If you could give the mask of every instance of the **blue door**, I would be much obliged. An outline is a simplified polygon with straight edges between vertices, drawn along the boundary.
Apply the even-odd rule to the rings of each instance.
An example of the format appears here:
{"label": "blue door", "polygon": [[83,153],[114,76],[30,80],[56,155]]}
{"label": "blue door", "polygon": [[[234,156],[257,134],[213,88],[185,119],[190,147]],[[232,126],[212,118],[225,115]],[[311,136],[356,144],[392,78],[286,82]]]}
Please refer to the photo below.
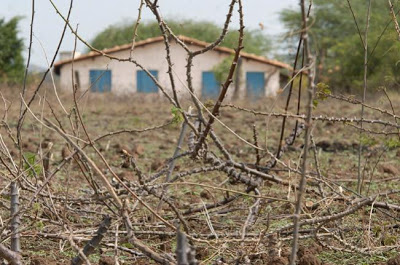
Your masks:
{"label": "blue door", "polygon": [[263,97],[265,94],[265,87],[264,72],[247,72],[246,75],[246,82],[247,96],[252,98],[256,98]]}
{"label": "blue door", "polygon": [[[137,73],[137,92],[146,93],[156,93],[158,92],[158,88],[155,82],[150,78],[146,72],[142,70],[138,70]],[[149,70],[150,73],[157,79],[158,79],[158,71],[154,70]]]}
{"label": "blue door", "polygon": [[203,72],[202,75],[202,97],[207,98],[217,98],[220,92],[220,85],[217,81],[213,72]]}
{"label": "blue door", "polygon": [[94,92],[107,92],[111,91],[111,71],[109,70],[90,70],[90,81],[91,91]]}

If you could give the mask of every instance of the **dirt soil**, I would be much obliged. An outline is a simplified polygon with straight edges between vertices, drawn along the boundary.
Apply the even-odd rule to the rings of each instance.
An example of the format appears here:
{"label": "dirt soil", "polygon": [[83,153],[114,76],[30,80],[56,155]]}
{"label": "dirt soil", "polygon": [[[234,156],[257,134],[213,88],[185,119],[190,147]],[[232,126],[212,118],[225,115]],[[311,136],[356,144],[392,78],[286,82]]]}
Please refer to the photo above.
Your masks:
{"label": "dirt soil", "polygon": [[[110,95],[87,95],[79,101],[82,126],[70,95],[60,95],[68,116],[50,93],[47,104],[42,92],[41,99],[34,102],[32,112],[27,115],[22,128],[22,153],[39,166],[31,168],[19,160],[20,151],[14,144],[19,111],[18,97],[14,93],[1,90],[11,104],[6,121],[9,127],[1,126],[1,136],[17,166],[21,163],[21,169],[25,171],[26,180],[21,180],[21,206],[24,210],[21,220],[21,242],[24,264],[69,264],[71,259],[77,255],[76,247],[83,248],[86,242],[93,237],[105,215],[112,215],[112,223],[101,244],[89,258],[92,264],[114,264],[114,254],[121,264],[155,264],[127,240],[125,227],[111,197],[91,164],[77,154],[58,171],[38,196],[34,198],[35,190],[43,185],[47,173],[57,168],[74,150],[56,131],[49,129],[35,118],[46,117],[66,132],[81,148],[91,140],[101,137],[93,146],[83,149],[96,164],[113,186],[124,205],[130,209],[135,236],[156,252],[173,255],[176,248],[175,234],[129,194],[115,178],[95,149],[101,154],[118,177],[139,194],[143,200],[169,222],[176,224],[180,222],[168,203],[159,204],[160,200],[140,188],[140,174],[154,186],[164,183],[170,159],[176,149],[182,121],[173,123],[171,105],[162,100],[155,102],[153,97],[121,98]],[[284,228],[292,223],[297,190],[268,181],[258,188],[262,197],[252,224],[247,230],[246,240],[241,240],[241,233],[250,209],[257,199],[253,192],[246,195],[247,186],[228,178],[227,174],[216,170],[202,170],[211,165],[185,155],[176,161],[171,178],[176,178],[167,191],[170,200],[186,221],[191,233],[197,259],[205,264],[271,264],[288,264],[291,245],[290,233]],[[360,137],[357,123],[345,122],[314,121],[312,133],[316,148],[310,148],[308,168],[309,174],[308,184],[311,191],[305,195],[301,219],[329,216],[344,211],[357,203],[356,189],[358,173],[358,155],[360,140],[362,145],[362,196],[378,195],[376,201],[399,205],[400,171],[398,136],[395,129],[375,124],[364,125],[367,131]],[[371,204],[343,218],[321,224],[318,231],[319,245],[310,230],[317,226],[303,225],[300,232],[300,246],[297,257],[299,265],[324,264],[399,264],[400,236],[398,220],[400,211],[375,207]],[[282,118],[258,115],[224,105],[218,118],[244,140],[254,143],[253,125],[258,132],[258,145],[265,150],[260,152],[260,165],[265,165],[271,157],[268,151],[275,154],[279,140]],[[234,160],[256,169],[256,150],[217,122],[213,129]],[[268,173],[291,183],[298,183],[301,153],[303,149],[304,134],[300,135],[286,152],[275,168]],[[0,169],[0,209],[2,236],[5,244],[9,245],[9,195],[10,169],[1,164]],[[327,98],[314,111],[315,116],[353,117],[359,115],[360,106]],[[238,106],[266,113],[283,111],[284,98],[268,99],[255,102],[234,102]],[[279,230],[277,256],[270,254],[269,242],[263,234]],[[366,108],[366,119],[398,122],[383,113]],[[367,103],[390,111],[390,105],[381,94],[378,98]],[[205,211],[204,207],[237,195],[237,199]],[[208,138],[209,151],[222,158],[224,156]],[[396,113],[400,113],[400,95],[392,96]],[[289,135],[297,120],[289,118],[285,137]],[[189,133],[185,134],[181,152],[187,152]],[[324,189],[325,199],[319,195],[319,184]],[[11,161],[2,154],[6,164],[12,166]],[[185,102],[181,108],[185,110],[192,104]],[[70,245],[70,234],[77,246]],[[375,251],[370,255],[365,255],[369,248]],[[325,177],[317,182],[319,173]],[[289,113],[295,113],[295,103]],[[237,257],[243,257],[243,263],[239,263]],[[188,173],[197,168],[199,173]],[[114,247],[116,239],[119,249]]]}

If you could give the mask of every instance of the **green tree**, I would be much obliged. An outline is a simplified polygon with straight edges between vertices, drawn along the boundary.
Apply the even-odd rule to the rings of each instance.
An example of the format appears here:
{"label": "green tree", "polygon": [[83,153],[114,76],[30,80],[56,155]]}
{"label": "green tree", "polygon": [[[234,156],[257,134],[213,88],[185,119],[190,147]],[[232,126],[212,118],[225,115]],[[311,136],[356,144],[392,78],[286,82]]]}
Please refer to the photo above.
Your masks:
{"label": "green tree", "polygon": [[23,47],[23,40],[18,37],[18,22],[20,21],[20,17],[14,17],[7,22],[3,19],[0,19],[0,82],[15,82],[20,81],[24,74],[24,60],[22,55]]}
{"label": "green tree", "polygon": [[[221,27],[211,22],[204,21],[182,20],[166,20],[169,26],[176,35],[183,35],[211,43],[217,39],[221,32]],[[109,26],[108,28],[98,34],[91,43],[95,47],[99,49],[109,48],[114,46],[128,43],[132,41],[132,38],[134,23],[122,24]],[[270,49],[271,43],[268,37],[259,30],[245,30],[244,45],[244,51],[261,55],[265,55]],[[160,36],[161,33],[157,22],[141,22],[138,29],[138,36],[135,40],[143,40],[152,37]],[[237,47],[238,30],[230,30],[221,45],[232,48]]]}
{"label": "green tree", "polygon": [[229,71],[234,57],[233,55],[227,57],[218,64],[214,66],[212,70],[214,74],[216,79],[219,83],[223,83],[226,79],[228,76]]}
{"label": "green tree", "polygon": [[[311,47],[317,56],[317,81],[327,83],[334,89],[350,92],[362,88],[364,65],[364,49],[350,10],[347,1],[314,0],[310,21],[311,27],[309,32]],[[379,1],[372,1],[370,24],[368,35],[368,76],[370,87],[376,87],[381,85],[396,86],[400,83],[400,79],[398,75],[400,54],[400,44],[393,26],[390,21],[389,8],[385,1],[385,5]],[[280,19],[284,24],[285,28],[292,32],[298,31],[301,27],[299,10],[285,9],[280,14]],[[363,38],[365,28],[368,3],[362,0],[351,0],[351,4]],[[294,48],[298,39],[298,34],[289,36],[289,47]]]}

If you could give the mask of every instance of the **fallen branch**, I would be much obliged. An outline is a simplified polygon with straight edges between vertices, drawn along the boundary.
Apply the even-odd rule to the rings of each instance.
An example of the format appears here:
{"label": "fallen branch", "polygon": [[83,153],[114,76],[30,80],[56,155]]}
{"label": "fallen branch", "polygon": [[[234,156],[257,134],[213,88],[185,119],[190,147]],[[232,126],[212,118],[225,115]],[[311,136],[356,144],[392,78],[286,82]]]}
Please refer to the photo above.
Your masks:
{"label": "fallen branch", "polygon": [[19,253],[12,251],[0,243],[0,257],[6,259],[10,264],[11,265],[21,265],[21,257]]}
{"label": "fallen branch", "polygon": [[[108,216],[106,216],[100,225],[98,230],[97,230],[96,234],[85,246],[83,250],[83,254],[87,257],[92,254],[99,245],[105,234],[110,226],[111,222],[111,218]],[[80,255],[79,255],[72,259],[71,264],[72,265],[79,265],[83,264],[84,261]]]}

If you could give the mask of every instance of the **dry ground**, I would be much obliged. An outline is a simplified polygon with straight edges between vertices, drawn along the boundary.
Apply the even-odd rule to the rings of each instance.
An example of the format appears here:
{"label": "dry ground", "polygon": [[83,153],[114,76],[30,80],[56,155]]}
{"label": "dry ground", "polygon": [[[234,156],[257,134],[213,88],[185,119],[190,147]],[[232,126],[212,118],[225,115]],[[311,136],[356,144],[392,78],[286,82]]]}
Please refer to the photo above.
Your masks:
{"label": "dry ground", "polygon": [[[296,191],[266,181],[260,189],[262,196],[278,198],[282,201],[262,200],[254,225],[249,228],[245,240],[241,240],[241,231],[251,206],[255,200],[251,195],[240,194],[234,202],[206,211],[202,210],[203,204],[212,204],[238,192],[245,193],[247,188],[240,184],[231,184],[224,173],[213,171],[184,176],[169,187],[168,193],[178,209],[185,217],[195,238],[196,252],[203,264],[222,264],[246,253],[251,253],[249,264],[285,264],[290,250],[291,234],[283,232],[279,235],[283,260],[270,261],[268,249],[262,238],[263,233],[274,231],[292,223]],[[89,182],[91,171],[85,164],[73,161],[58,172],[31,206],[25,210],[22,219],[22,250],[25,264],[67,264],[77,253],[67,239],[68,231],[72,231],[76,244],[82,247],[85,240],[90,239],[105,214],[112,215],[113,221],[100,249],[90,256],[90,261],[96,264],[108,264],[105,257],[117,255],[121,264],[153,264],[150,260],[140,255],[134,255],[132,251],[140,252],[124,239],[124,226],[116,227],[118,216],[106,191],[96,175],[92,176],[96,184]],[[313,226],[303,226],[299,264],[384,264],[398,253],[400,241],[399,224],[400,213],[394,210],[378,210],[371,205],[341,219],[328,223],[323,227],[330,230],[321,240],[330,247],[320,247],[307,230]],[[170,104],[152,97],[122,97],[90,94],[82,98],[79,103],[81,115],[87,131],[92,139],[110,132],[135,129],[140,130],[169,123],[173,117]],[[159,129],[142,132],[128,132],[102,138],[95,145],[121,179],[134,185],[138,184],[138,176],[123,155],[123,149],[133,156],[142,172],[148,177],[165,168],[176,147],[181,124],[168,124]],[[319,170],[333,188],[351,198],[357,199],[352,193],[356,188],[358,158],[359,132],[353,123],[320,121],[314,123],[313,137],[317,146],[316,153],[319,163]],[[363,185],[362,194],[366,196],[400,189],[400,149],[396,144],[399,135],[365,133],[361,140],[363,144]],[[21,190],[21,208],[32,198],[34,190],[43,184],[43,172],[39,149],[43,142],[52,142],[50,170],[56,168],[71,149],[57,133],[46,128],[28,112],[22,131],[22,152],[34,154],[39,167],[35,173],[26,168],[28,181]],[[257,128],[259,145],[275,153],[279,137],[281,118],[262,116],[226,106],[221,111],[220,120],[246,140],[253,142],[253,124]],[[174,252],[176,240],[172,232],[139,205],[121,187],[116,187],[132,211],[131,217],[137,237],[158,252]],[[77,124],[71,123],[54,96],[51,88],[47,88],[33,104],[33,111],[40,120],[43,115],[59,125],[70,135]],[[331,194],[322,199],[316,194],[308,193],[305,198],[302,219],[330,215],[344,210],[348,206]],[[9,108],[6,119],[10,132],[3,126],[1,130],[1,135],[17,164],[19,151],[13,144],[10,136],[15,137],[19,105],[19,95],[3,87],[2,92]],[[242,163],[255,163],[255,149],[244,143],[217,123],[214,129],[235,160]],[[348,103],[333,98],[319,103],[314,116],[356,117],[360,112],[360,105]],[[11,177],[3,164],[0,168],[0,206],[2,234],[1,239],[9,243],[7,227],[9,198],[7,186]],[[280,98],[251,102],[235,102],[236,106],[264,112],[283,112],[284,100]],[[280,160],[293,169],[299,168],[303,139],[303,133]],[[178,159],[172,176],[190,169],[207,166],[188,157]],[[271,173],[294,184],[299,180],[299,176],[278,163]],[[383,94],[377,94],[367,103],[392,112],[391,106]],[[111,181],[113,177],[92,148],[87,148],[87,152]],[[71,120],[75,122],[72,97],[61,94],[61,100],[66,111],[71,114]],[[395,123],[394,118],[367,108],[366,117],[375,120],[382,119]],[[167,221],[176,222],[176,216],[164,202],[160,213]],[[377,198],[377,200],[398,205],[400,196],[397,192]],[[395,113],[400,113],[400,95],[390,94]],[[397,132],[392,128],[375,125],[365,127],[376,132]],[[314,162],[314,154],[311,149],[309,167],[310,175],[317,177],[317,169]],[[157,208],[159,199],[143,194],[143,198],[153,209]],[[348,246],[374,250],[373,255],[362,254]],[[295,119],[289,119],[286,136],[293,130]],[[261,165],[265,164],[271,157],[262,151]],[[78,137],[87,140],[84,130],[79,125]],[[121,248],[116,252],[113,247],[118,233],[118,244]],[[219,155],[219,151],[210,142],[210,150]],[[153,183],[159,184],[164,182],[165,174]],[[336,240],[329,234],[334,234],[348,244]],[[187,150],[187,133],[183,145],[183,151]],[[344,248],[352,252],[338,251],[333,248]],[[44,157],[48,149],[45,145],[42,151]],[[93,190],[92,185],[98,185],[96,195]],[[219,235],[218,239],[212,238],[214,232]],[[307,261],[310,257],[318,260]],[[293,105],[290,113],[295,112]],[[190,103],[185,103],[185,110]]]}

